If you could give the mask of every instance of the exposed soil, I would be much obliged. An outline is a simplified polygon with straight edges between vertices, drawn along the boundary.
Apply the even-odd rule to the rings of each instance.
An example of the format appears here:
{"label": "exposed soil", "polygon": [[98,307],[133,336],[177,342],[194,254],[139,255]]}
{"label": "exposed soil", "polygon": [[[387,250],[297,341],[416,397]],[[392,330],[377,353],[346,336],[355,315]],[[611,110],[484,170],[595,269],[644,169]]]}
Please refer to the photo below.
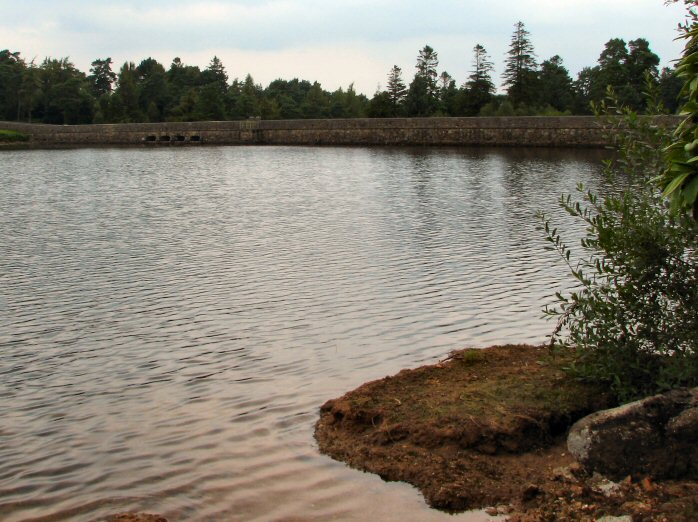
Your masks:
{"label": "exposed soil", "polygon": [[608,390],[571,379],[562,369],[568,359],[551,357],[546,348],[521,345],[508,345],[479,350],[461,350],[438,364],[401,372],[397,375],[368,383],[322,406],[315,434],[322,452],[353,467],[378,474],[386,480],[407,481],[420,489],[429,505],[443,510],[454,511],[490,507],[492,513],[508,514],[512,521],[554,520],[593,520],[604,515],[634,515],[633,520],[698,520],[698,487],[695,482],[654,483],[641,477],[631,478],[620,484],[609,483],[599,476],[589,477],[566,451],[566,432],[572,423],[587,414],[613,405]]}

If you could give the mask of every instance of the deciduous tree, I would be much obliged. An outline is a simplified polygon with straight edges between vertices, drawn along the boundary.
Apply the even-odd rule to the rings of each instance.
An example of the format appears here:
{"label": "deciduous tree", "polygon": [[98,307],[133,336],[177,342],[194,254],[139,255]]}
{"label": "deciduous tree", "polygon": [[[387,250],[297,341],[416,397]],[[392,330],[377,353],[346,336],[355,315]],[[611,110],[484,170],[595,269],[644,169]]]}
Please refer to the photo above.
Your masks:
{"label": "deciduous tree", "polygon": [[12,120],[19,119],[21,110],[21,104],[19,93],[21,87],[23,74],[26,67],[24,61],[20,56],[20,52],[12,52],[6,49],[0,52],[0,117],[7,120]]}
{"label": "deciduous tree", "polygon": [[46,58],[40,67],[40,72],[42,99],[40,106],[42,121],[46,123],[63,124],[91,123],[93,118],[94,99],[90,91],[85,74],[75,68],[74,64],[67,58],[56,59]]}

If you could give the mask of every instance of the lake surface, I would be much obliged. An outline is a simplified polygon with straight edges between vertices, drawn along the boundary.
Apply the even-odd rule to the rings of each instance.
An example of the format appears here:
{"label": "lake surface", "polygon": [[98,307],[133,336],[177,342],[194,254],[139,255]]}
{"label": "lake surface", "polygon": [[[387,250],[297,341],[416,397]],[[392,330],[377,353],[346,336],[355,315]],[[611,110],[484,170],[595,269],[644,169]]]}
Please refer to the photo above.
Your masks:
{"label": "lake surface", "polygon": [[0,518],[4,520],[94,520],[122,510],[158,512],[172,520],[366,520],[481,520],[477,513],[450,516],[427,508],[416,489],[353,470],[318,453],[312,434],[320,405],[368,380],[443,358],[453,349],[511,342],[542,343],[553,326],[542,318],[541,309],[567,277],[563,264],[547,250],[533,212],[549,208],[564,225],[569,220],[555,209],[558,196],[582,181],[594,187],[603,184],[598,155],[586,152],[535,150],[245,147],[0,151]]}

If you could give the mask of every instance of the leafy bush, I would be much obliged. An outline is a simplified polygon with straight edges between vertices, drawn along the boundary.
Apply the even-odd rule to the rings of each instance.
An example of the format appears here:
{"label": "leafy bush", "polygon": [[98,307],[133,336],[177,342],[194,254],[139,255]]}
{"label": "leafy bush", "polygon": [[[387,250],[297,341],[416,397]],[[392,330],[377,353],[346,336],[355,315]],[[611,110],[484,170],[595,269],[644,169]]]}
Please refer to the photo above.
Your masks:
{"label": "leafy bush", "polygon": [[[558,320],[550,344],[573,349],[575,357],[570,369],[573,374],[585,379],[607,383],[623,402],[675,387],[698,384],[698,270],[696,222],[684,213],[671,212],[660,190],[653,181],[664,166],[663,152],[671,137],[671,132],[658,125],[656,119],[639,117],[631,111],[623,110],[606,119],[606,124],[614,139],[618,153],[614,160],[607,162],[605,170],[611,182],[613,192],[600,196],[578,185],[579,200],[563,194],[559,203],[567,212],[585,224],[587,233],[580,243],[584,254],[577,262],[573,260],[572,251],[543,213],[539,215],[552,249],[557,251],[568,264],[578,285],[566,295],[557,293],[557,305],[544,311]],[[603,106],[604,113],[615,112],[611,106]]]}
{"label": "leafy bush", "polygon": [[687,7],[688,21],[679,27],[686,42],[682,58],[677,65],[676,72],[677,76],[685,81],[681,93],[687,102],[680,108],[680,114],[686,117],[675,133],[673,141],[667,150],[667,167],[658,179],[660,185],[664,190],[664,195],[670,198],[673,210],[691,211],[694,219],[698,220],[698,117],[698,48],[698,11],[695,0],[683,0]]}

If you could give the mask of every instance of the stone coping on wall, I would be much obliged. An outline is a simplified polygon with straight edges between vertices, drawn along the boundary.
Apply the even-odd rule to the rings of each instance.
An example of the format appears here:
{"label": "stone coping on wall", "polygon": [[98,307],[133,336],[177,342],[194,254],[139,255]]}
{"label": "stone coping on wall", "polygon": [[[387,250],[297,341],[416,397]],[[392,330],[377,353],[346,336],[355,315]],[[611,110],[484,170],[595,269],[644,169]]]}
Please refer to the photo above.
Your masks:
{"label": "stone coping on wall", "polygon": [[[32,144],[36,146],[55,146],[116,145],[211,144],[386,145],[459,145],[601,147],[608,143],[600,121],[592,116],[560,116],[556,117],[477,117],[341,119],[263,120],[145,123],[71,125],[54,125],[13,122],[0,122],[0,128],[19,131],[30,135]],[[681,119],[673,116],[657,117],[658,124],[674,127]]]}

